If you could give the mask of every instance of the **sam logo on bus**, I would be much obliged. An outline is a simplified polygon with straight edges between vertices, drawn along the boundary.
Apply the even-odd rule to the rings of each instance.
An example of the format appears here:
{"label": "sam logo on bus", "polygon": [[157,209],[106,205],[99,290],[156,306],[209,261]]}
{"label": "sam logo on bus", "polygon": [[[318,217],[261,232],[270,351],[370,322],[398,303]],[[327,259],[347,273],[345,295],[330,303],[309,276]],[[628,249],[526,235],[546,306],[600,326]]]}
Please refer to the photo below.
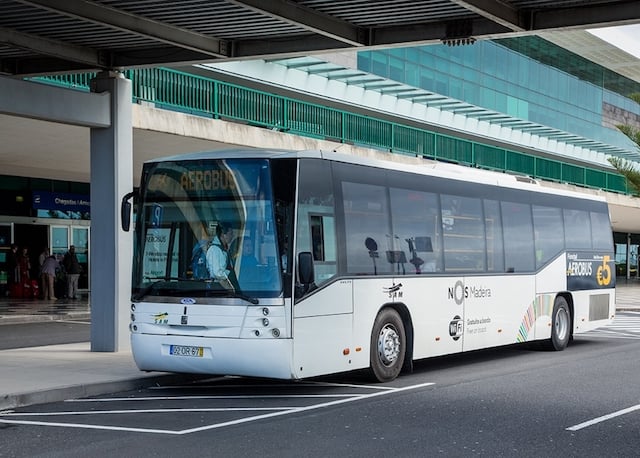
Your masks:
{"label": "sam logo on bus", "polygon": [[401,290],[402,286],[402,282],[397,284],[393,283],[394,284],[390,287],[383,287],[384,294],[388,294],[389,299],[398,299],[403,297],[403,293]]}
{"label": "sam logo on bus", "polygon": [[160,313],[153,315],[154,323],[155,324],[168,324],[168,318],[169,314],[166,312],[162,313]]}

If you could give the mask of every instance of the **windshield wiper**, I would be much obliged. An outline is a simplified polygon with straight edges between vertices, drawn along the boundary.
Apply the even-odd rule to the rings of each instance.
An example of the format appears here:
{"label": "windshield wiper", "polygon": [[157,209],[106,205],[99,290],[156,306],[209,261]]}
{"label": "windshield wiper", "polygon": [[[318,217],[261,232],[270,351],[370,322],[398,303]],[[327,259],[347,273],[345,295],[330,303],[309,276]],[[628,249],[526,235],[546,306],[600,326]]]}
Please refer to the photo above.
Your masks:
{"label": "windshield wiper", "polygon": [[236,298],[242,299],[254,305],[260,304],[259,303],[259,299],[246,295],[240,292],[230,290],[226,290],[226,296]]}
{"label": "windshield wiper", "polygon": [[228,281],[226,286],[221,283],[215,282],[221,287],[213,289],[209,287],[214,283],[214,281],[210,279],[201,279],[200,281],[204,282],[209,285],[206,291],[208,296],[214,295],[208,293],[214,293],[218,296],[223,296],[237,298],[244,300],[252,304],[256,305],[259,303],[259,299],[249,296],[241,292],[236,290]]}
{"label": "windshield wiper", "polygon": [[[132,297],[132,300],[138,301],[148,294],[160,284],[173,280],[191,282],[203,282],[209,286],[214,282],[210,279],[198,279],[179,277],[153,277],[146,280],[157,280],[147,286],[141,291]],[[203,290],[207,296],[222,296],[242,299],[254,305],[259,304],[259,299],[247,295],[234,289],[219,288],[212,289],[208,288]],[[185,291],[187,294],[189,291]]]}

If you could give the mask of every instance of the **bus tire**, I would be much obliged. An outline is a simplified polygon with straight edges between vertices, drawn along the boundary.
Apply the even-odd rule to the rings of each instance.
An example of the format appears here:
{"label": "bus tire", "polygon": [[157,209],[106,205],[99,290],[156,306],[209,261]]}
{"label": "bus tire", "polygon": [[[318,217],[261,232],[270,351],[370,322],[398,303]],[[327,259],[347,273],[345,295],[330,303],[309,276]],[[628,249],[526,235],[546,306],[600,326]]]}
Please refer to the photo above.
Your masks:
{"label": "bus tire", "polygon": [[565,298],[559,295],[555,300],[552,314],[551,331],[551,336],[546,347],[550,350],[557,351],[563,351],[567,346],[571,337],[571,326],[572,320],[570,308]]}
{"label": "bus tire", "polygon": [[391,308],[384,308],[377,316],[372,330],[370,346],[370,369],[372,377],[379,382],[386,382],[394,380],[399,374],[403,366],[406,350],[406,335],[403,322],[398,312]]}

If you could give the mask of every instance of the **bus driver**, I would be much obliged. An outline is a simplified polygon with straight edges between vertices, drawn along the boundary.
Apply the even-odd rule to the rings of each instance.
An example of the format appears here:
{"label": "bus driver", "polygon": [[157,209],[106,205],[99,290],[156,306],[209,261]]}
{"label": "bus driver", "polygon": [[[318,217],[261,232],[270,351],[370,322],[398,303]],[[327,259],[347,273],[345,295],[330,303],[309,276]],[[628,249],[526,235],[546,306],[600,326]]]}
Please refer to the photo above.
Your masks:
{"label": "bus driver", "polygon": [[228,247],[233,235],[233,230],[218,223],[216,227],[216,233],[211,244],[206,253],[206,261],[208,270],[212,278],[222,282],[222,284],[227,284],[230,280],[231,271],[229,261]]}

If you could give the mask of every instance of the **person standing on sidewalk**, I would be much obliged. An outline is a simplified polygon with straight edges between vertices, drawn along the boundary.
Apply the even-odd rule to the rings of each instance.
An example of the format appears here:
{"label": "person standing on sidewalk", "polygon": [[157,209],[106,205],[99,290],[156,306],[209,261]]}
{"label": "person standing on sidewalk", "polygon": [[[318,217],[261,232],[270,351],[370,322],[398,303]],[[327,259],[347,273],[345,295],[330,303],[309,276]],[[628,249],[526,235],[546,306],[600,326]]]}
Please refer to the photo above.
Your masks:
{"label": "person standing on sidewalk", "polygon": [[47,298],[47,290],[48,280],[47,275],[43,271],[43,267],[44,263],[49,256],[50,255],[49,248],[46,246],[40,254],[38,260],[39,264],[39,272],[38,276],[40,283],[40,296],[43,300]]}
{"label": "person standing on sidewalk", "polygon": [[73,300],[78,299],[78,281],[80,274],[82,271],[82,267],[79,262],[75,250],[75,246],[71,245],[69,250],[65,255],[63,261],[63,265],[65,269],[67,277],[67,298]]}
{"label": "person standing on sidewalk", "polygon": [[16,297],[17,286],[19,285],[20,278],[18,264],[18,246],[15,244],[11,244],[10,251],[7,259],[8,269],[7,295],[10,296]]}
{"label": "person standing on sidewalk", "polygon": [[56,273],[57,269],[59,268],[59,264],[55,257],[56,256],[49,256],[43,261],[41,269],[42,275],[44,279],[43,292],[43,299],[48,300],[57,300],[56,296],[55,298],[54,288]]}

